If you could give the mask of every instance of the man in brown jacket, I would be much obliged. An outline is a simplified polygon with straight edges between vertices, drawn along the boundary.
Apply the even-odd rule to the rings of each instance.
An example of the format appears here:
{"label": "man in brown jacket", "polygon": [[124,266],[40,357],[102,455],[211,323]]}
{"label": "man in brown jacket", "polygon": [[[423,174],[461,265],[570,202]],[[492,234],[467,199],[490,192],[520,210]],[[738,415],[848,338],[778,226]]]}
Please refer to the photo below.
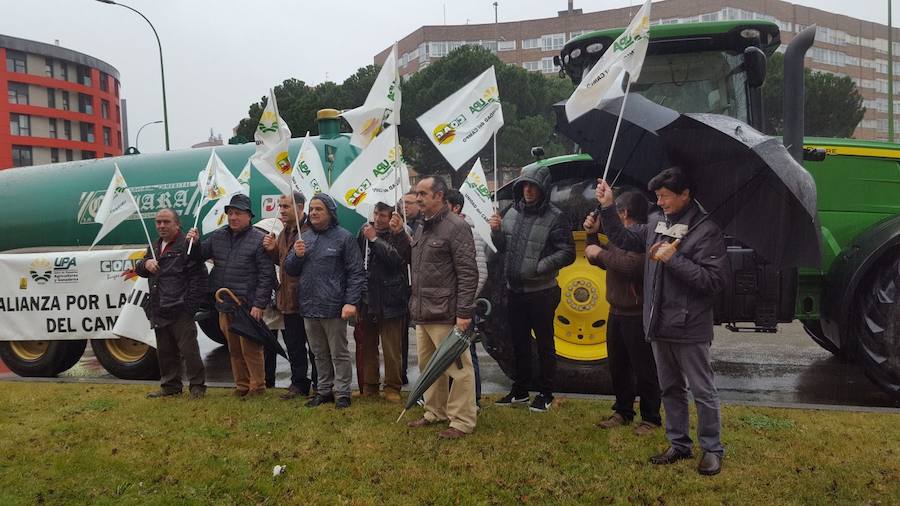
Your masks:
{"label": "man in brown jacket", "polygon": [[[601,246],[597,238],[600,222],[599,217],[591,213],[584,222],[584,228],[588,235],[585,253],[589,262],[606,270],[606,298],[610,305],[610,311],[607,323],[607,347],[609,358],[609,371],[616,400],[613,406],[613,415],[597,424],[600,428],[607,429],[630,424],[635,416],[634,406],[635,394],[640,397],[641,422],[633,431],[639,436],[648,434],[661,427],[660,404],[660,391],[652,349],[644,334],[642,323],[644,253],[622,250],[611,243]],[[637,191],[628,191],[616,198],[616,206],[620,219],[626,227],[647,222],[648,200]]]}
{"label": "man in brown jacket", "polygon": [[[418,359],[420,370],[424,368],[437,348],[453,329],[454,325],[464,331],[470,326],[478,277],[473,238],[470,227],[463,219],[451,212],[445,200],[448,187],[442,179],[430,175],[417,184],[417,198],[423,212],[423,223],[413,239],[411,256],[412,274],[412,293],[410,301],[410,317],[416,328]],[[422,418],[408,423],[408,427],[421,427],[450,420],[449,428],[438,434],[443,439],[457,439],[474,431],[477,415],[475,399],[474,372],[470,355],[464,352],[459,359],[462,369],[453,364],[425,393],[425,412]],[[453,379],[452,386],[448,386],[449,377]]]}
{"label": "man in brown jacket", "polygon": [[276,306],[283,315],[285,327],[282,333],[291,368],[291,383],[286,393],[280,397],[286,400],[300,396],[305,397],[309,395],[311,383],[310,376],[307,376],[308,363],[312,363],[312,378],[316,379],[316,372],[312,354],[307,351],[307,337],[302,316],[299,311],[296,289],[299,278],[287,274],[283,267],[284,261],[297,239],[297,223],[299,222],[302,230],[306,229],[304,208],[306,199],[302,192],[295,191],[293,199],[296,204],[295,209],[290,196],[284,195],[279,198],[279,217],[284,225],[283,231],[277,237],[272,233],[263,238],[263,246],[274,263],[280,267],[280,284],[276,292]]}

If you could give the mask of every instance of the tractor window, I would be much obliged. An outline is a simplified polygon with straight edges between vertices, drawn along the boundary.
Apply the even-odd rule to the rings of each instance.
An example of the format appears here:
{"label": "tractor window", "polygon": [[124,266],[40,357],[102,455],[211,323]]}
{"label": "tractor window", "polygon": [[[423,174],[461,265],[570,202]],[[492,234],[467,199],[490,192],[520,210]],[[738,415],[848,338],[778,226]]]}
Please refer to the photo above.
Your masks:
{"label": "tractor window", "polygon": [[735,54],[729,54],[719,50],[688,54],[669,54],[647,55],[638,82],[632,85],[632,90],[655,102],[684,113],[711,113],[727,115],[748,122],[748,106],[745,82],[746,78],[742,66],[742,56]]}

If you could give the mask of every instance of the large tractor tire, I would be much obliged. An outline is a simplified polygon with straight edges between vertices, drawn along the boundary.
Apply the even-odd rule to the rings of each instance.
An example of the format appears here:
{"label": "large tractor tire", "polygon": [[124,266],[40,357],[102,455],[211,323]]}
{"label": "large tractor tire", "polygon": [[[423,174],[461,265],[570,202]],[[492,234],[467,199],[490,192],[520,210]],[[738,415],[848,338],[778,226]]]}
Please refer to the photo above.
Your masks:
{"label": "large tractor tire", "polygon": [[152,380],[159,379],[159,368],[156,350],[147,344],[127,338],[120,338],[116,339],[97,339],[91,340],[91,347],[100,364],[111,374],[117,378],[131,380]]}
{"label": "large tractor tire", "polygon": [[0,342],[0,357],[6,366],[13,372],[22,377],[54,377],[73,366],[81,358],[86,346],[86,341],[82,340],[70,341],[62,341],[46,340],[44,341],[8,341]]}
{"label": "large tractor tire", "polygon": [[[609,308],[605,298],[605,272],[589,264],[584,256],[584,232],[575,232],[577,258],[575,263],[561,270],[557,280],[562,290],[561,301],[555,312],[554,327],[557,366],[553,389],[558,392],[605,394],[612,393],[608,371],[606,341],[606,324]],[[493,303],[493,313],[482,326],[484,331],[484,349],[495,359],[508,378],[514,375],[514,356],[508,322],[507,302],[502,260],[502,255],[498,255],[490,261],[488,268],[489,276],[481,295]],[[538,373],[537,353],[533,343],[532,373],[535,378]],[[536,386],[532,380],[530,390],[536,390]]]}
{"label": "large tractor tire", "polygon": [[864,368],[866,375],[881,388],[896,398],[900,400],[900,250],[894,250],[877,263],[861,285],[861,292],[857,298],[858,304],[857,311],[856,354]]}

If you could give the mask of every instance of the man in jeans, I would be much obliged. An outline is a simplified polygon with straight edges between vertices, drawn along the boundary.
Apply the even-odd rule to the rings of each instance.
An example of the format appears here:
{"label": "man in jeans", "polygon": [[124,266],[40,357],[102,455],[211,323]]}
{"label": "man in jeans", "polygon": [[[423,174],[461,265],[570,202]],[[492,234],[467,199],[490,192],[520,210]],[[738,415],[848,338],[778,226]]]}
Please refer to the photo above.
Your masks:
{"label": "man in jeans", "polygon": [[665,216],[654,216],[645,224],[626,229],[620,220],[610,187],[603,179],[598,180],[596,196],[601,206],[601,221],[610,241],[622,249],[645,252],[643,326],[653,350],[666,414],[666,434],[671,446],[649,460],[654,464],[663,465],[692,457],[693,442],[690,436],[688,386],[694,399],[698,416],[697,436],[703,452],[698,468],[699,474],[712,475],[720,472],[724,449],[721,442],[720,405],[710,361],[710,349],[713,336],[713,311],[716,295],[725,287],[728,277],[728,264],[722,231],[712,220],[701,221],[704,212],[692,201],[693,185],[687,174],[680,167],[670,167],[651,179],[647,187],[656,193],[658,204]]}
{"label": "man in jeans", "polygon": [[529,385],[532,380],[532,332],[536,341],[540,372],[537,387],[539,391],[530,406],[531,411],[546,412],[552,404],[556,362],[553,323],[555,311],[562,295],[556,279],[560,269],[575,262],[575,248],[571,228],[562,211],[550,203],[549,185],[550,179],[549,167],[535,165],[524,169],[513,187],[514,203],[502,218],[498,213],[491,218],[492,239],[499,253],[506,252],[504,260],[508,294],[508,317],[515,359],[515,371],[511,393],[496,402],[500,406],[527,403],[529,399]]}
{"label": "man in jeans", "polygon": [[407,282],[407,260],[410,250],[410,241],[400,216],[394,213],[394,207],[380,202],[375,206],[373,223],[365,223],[357,238],[361,252],[369,258],[363,262],[367,269],[367,284],[361,311],[357,320],[357,354],[358,374],[362,382],[361,397],[378,396],[380,387],[379,342],[383,351],[384,363],[384,398],[391,402],[400,402],[402,358],[401,353],[402,335],[407,332],[405,320],[409,295],[409,286]]}
{"label": "man in jeans", "polygon": [[[412,293],[410,301],[410,317],[416,328],[419,370],[423,370],[436,350],[455,326],[462,332],[470,327],[478,275],[475,259],[474,244],[470,228],[463,219],[451,212],[445,200],[448,187],[441,178],[430,176],[421,180],[416,188],[423,215],[423,223],[413,240],[411,256],[412,270]],[[449,428],[439,433],[439,437],[445,439],[458,439],[474,431],[477,417],[474,386],[474,374],[470,353],[462,353],[457,364],[452,365],[425,393],[425,412],[422,418],[408,423],[409,427],[418,428],[449,421]],[[449,378],[453,379],[452,386],[448,386]]]}
{"label": "man in jeans", "polygon": [[296,241],[284,264],[287,274],[301,278],[296,289],[310,347],[315,357],[318,379],[316,396],[305,404],[309,407],[316,407],[325,403],[334,402],[337,409],[349,408],[351,404],[352,367],[347,338],[347,320],[356,316],[365,283],[365,275],[361,256],[353,235],[339,226],[335,202],[329,194],[319,193],[311,198],[309,209],[310,228]]}
{"label": "man in jeans", "polygon": [[284,268],[285,260],[299,237],[297,231],[297,224],[300,223],[300,231],[306,230],[304,208],[306,199],[302,192],[294,191],[293,199],[288,195],[282,195],[279,200],[280,219],[285,227],[277,237],[271,233],[264,238],[263,245],[271,258],[280,268],[280,283],[276,292],[276,306],[283,315],[285,328],[282,332],[291,369],[291,381],[288,391],[280,397],[285,400],[309,396],[311,383],[310,377],[315,378],[316,370],[313,362],[311,376],[306,375],[312,355],[307,350],[307,336],[296,293],[299,278],[289,275]]}
{"label": "man in jeans", "polygon": [[173,210],[165,207],[156,213],[155,224],[160,239],[152,246],[153,254],[149,248],[143,259],[135,264],[135,272],[140,276],[149,279],[150,301],[145,310],[155,332],[160,373],[160,390],[148,394],[147,398],[155,398],[182,395],[181,365],[183,359],[191,398],[198,399],[205,395],[205,370],[198,346],[196,326],[193,317],[202,296],[206,289],[207,273],[205,265],[201,262],[187,258],[186,252],[188,244],[181,232],[179,215]]}
{"label": "man in jeans", "polygon": [[[611,243],[601,246],[597,236],[600,223],[599,217],[593,213],[585,219],[584,228],[587,233],[585,255],[589,262],[606,270],[606,298],[610,305],[606,336],[609,369],[612,386],[616,399],[611,416],[597,423],[600,428],[607,429],[630,424],[635,417],[634,402],[636,393],[640,398],[641,423],[635,428],[635,434],[641,436],[652,433],[661,426],[660,405],[660,391],[653,354],[650,343],[646,341],[642,323],[644,254],[638,252],[622,250]],[[627,191],[615,199],[618,215],[626,227],[647,223],[648,205],[647,199],[637,191]]]}
{"label": "man in jeans", "polygon": [[[185,238],[195,241],[191,256],[203,260],[213,258],[214,266],[210,274],[209,286],[214,292],[221,288],[229,288],[242,302],[250,307],[251,316],[261,321],[265,309],[270,303],[276,280],[273,263],[265,251],[262,244],[265,233],[251,225],[252,214],[249,196],[237,194],[232,197],[225,209],[229,224],[213,232],[200,243],[198,229],[192,228]],[[227,341],[232,371],[236,385],[234,395],[240,397],[262,395],[266,391],[264,368],[263,346],[255,341],[229,331],[234,309],[229,298],[225,297],[225,303],[216,303],[219,314],[219,325]]]}

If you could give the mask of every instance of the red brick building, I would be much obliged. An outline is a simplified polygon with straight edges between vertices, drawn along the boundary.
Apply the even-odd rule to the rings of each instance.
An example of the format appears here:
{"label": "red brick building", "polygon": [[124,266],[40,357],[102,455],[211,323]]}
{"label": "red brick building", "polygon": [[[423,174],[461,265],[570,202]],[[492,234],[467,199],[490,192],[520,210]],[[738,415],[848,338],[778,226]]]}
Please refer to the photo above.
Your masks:
{"label": "red brick building", "polygon": [[121,118],[119,96],[119,73],[114,67],[94,57],[58,46],[4,35],[0,35],[0,59],[6,63],[0,71],[0,88],[8,91],[8,99],[0,102],[0,117],[7,121],[0,121],[0,169],[58,162],[116,156],[123,154]]}
{"label": "red brick building", "polygon": [[[815,44],[807,54],[806,66],[817,71],[850,77],[856,83],[867,110],[853,136],[862,139],[887,139],[887,43],[888,29],[885,25],[778,0],[665,0],[652,3],[651,25],[745,19],[769,20],[780,26],[782,42],[786,44],[802,29],[815,23],[818,27]],[[480,45],[494,52],[506,63],[520,65],[529,70],[551,74],[559,71],[552,59],[569,39],[589,31],[626,26],[642,3],[635,1],[633,7],[594,12],[583,12],[568,1],[568,9],[558,12],[556,17],[509,22],[463,25],[423,26],[401,39],[398,45],[401,75],[412,74],[461,45]],[[894,76],[900,75],[900,31],[895,27],[893,36]],[[389,50],[390,46],[374,57],[375,64],[382,64]],[[894,111],[900,111],[900,101],[895,100]],[[900,123],[895,119],[896,131],[900,131]]]}

